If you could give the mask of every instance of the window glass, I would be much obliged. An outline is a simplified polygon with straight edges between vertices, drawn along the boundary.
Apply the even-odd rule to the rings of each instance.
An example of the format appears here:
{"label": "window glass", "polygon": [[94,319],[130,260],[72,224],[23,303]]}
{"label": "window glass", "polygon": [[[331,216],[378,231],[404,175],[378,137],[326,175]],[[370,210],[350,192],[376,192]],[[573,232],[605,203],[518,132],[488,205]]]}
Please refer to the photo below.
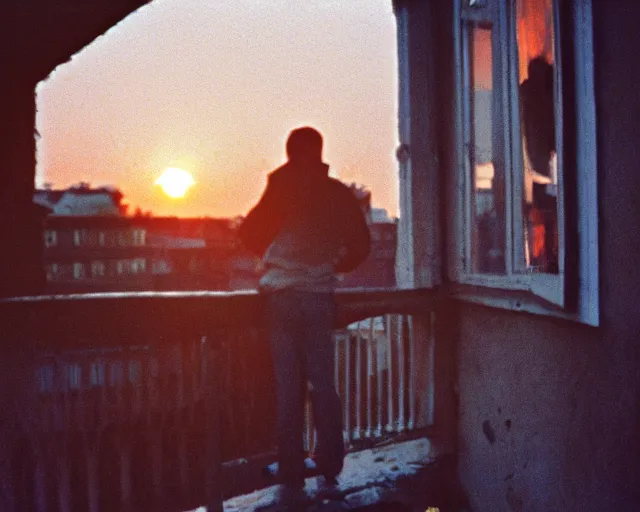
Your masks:
{"label": "window glass", "polygon": [[[547,308],[539,300],[564,308],[566,313],[592,325],[598,325],[597,220],[597,192],[595,142],[595,109],[593,75],[593,44],[591,30],[571,30],[561,38],[558,30],[564,30],[559,0],[497,0],[485,4],[460,0],[456,5],[460,31],[456,29],[456,174],[450,182],[448,191],[455,207],[450,227],[454,229],[450,278],[460,284],[530,293],[536,300],[523,307],[534,312]],[[591,24],[591,2],[573,2],[566,14],[587,27]],[[564,104],[575,108],[575,116],[565,120]],[[563,143],[568,133],[574,141],[568,155]],[[565,54],[573,65],[563,69],[562,58]],[[482,302],[497,304],[493,299],[477,295]],[[520,309],[523,303],[515,299],[510,307]],[[470,287],[460,293],[476,295]],[[573,171],[567,176],[566,162]],[[568,197],[573,208],[565,208]],[[559,48],[566,39],[567,48]]]}
{"label": "window glass", "polygon": [[133,232],[133,245],[137,246],[141,246],[145,245],[146,233],[147,232],[143,229],[134,229]]}
{"label": "window glass", "polygon": [[137,259],[133,259],[130,263],[130,270],[132,274],[143,273],[146,271],[146,262],[144,258],[135,258]]}
{"label": "window glass", "polygon": [[94,277],[101,277],[105,275],[105,266],[104,262],[100,261],[93,261],[91,265],[92,275]]}
{"label": "window glass", "polygon": [[85,277],[85,265],[82,263],[74,263],[73,266],[73,275],[75,279],[84,279]]}
{"label": "window glass", "polygon": [[555,82],[557,77],[554,54],[554,13],[552,0],[516,0],[517,43],[519,86],[520,127],[522,146],[523,197],[524,267],[533,272],[558,273],[558,164],[556,142]]}
{"label": "window glass", "polygon": [[48,264],[46,268],[46,276],[48,281],[54,281],[60,277],[60,271],[59,267],[57,263],[51,263],[53,264]]}
{"label": "window glass", "polygon": [[468,134],[468,164],[470,171],[471,195],[470,199],[471,251],[471,271],[482,273],[505,273],[505,227],[504,176],[495,169],[493,152],[495,104],[493,77],[492,32],[490,26],[471,23],[468,27],[468,57],[470,61],[468,68],[468,107],[469,111]]}
{"label": "window glass", "polygon": [[71,389],[76,389],[80,387],[81,383],[81,377],[82,371],[80,365],[75,363],[65,365],[65,371],[67,378],[68,384]]}
{"label": "window glass", "polygon": [[50,247],[55,247],[57,244],[57,232],[54,230],[45,230],[44,238],[45,242],[45,247],[49,248]]}

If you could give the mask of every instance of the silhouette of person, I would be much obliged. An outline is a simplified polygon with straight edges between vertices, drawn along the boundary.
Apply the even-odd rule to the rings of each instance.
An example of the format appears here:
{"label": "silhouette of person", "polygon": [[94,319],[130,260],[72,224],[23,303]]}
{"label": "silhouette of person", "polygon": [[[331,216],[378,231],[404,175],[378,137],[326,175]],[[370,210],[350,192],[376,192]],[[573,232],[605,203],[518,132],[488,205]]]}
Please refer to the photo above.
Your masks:
{"label": "silhouette of person", "polygon": [[544,176],[549,176],[549,162],[552,154],[556,149],[554,102],[554,74],[553,65],[548,62],[544,56],[539,56],[532,59],[528,64],[528,78],[520,85],[520,93],[522,116],[523,133],[526,140],[526,150],[533,170]]}
{"label": "silhouette of person", "polygon": [[334,386],[334,351],[332,335],[335,319],[334,291],[337,280],[336,274],[352,271],[366,258],[370,250],[370,234],[364,215],[352,190],[339,181],[328,176],[329,166],[322,161],[323,138],[319,132],[308,126],[291,131],[286,144],[288,162],[269,174],[267,186],[257,205],[249,212],[239,229],[239,237],[247,248],[263,258],[265,270],[258,286],[267,299],[267,327],[276,378],[278,463],[277,478],[286,488],[299,490],[304,487],[303,419],[307,382],[312,386],[311,396],[318,441],[316,459],[318,471],[330,482],[334,481],[343,468],[344,450],[341,404]]}
{"label": "silhouette of person", "polygon": [[[551,162],[556,149],[555,117],[554,106],[554,67],[544,56],[537,56],[528,63],[528,78],[520,85],[520,95],[523,136],[525,140],[525,148],[532,170],[539,175],[551,179]],[[532,224],[531,261],[533,265],[538,266],[546,272],[558,272],[558,264],[557,199],[548,193],[546,183],[538,183],[534,181],[532,187],[532,196],[533,200],[529,213],[529,219]]]}

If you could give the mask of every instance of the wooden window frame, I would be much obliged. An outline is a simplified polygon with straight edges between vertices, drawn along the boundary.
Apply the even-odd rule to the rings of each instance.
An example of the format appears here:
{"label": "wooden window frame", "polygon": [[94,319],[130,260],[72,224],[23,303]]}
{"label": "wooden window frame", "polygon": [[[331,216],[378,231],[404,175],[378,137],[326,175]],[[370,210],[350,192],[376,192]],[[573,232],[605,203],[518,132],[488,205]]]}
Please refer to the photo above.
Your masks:
{"label": "wooden window frame", "polygon": [[[513,165],[521,156],[521,145],[514,135],[519,135],[519,127],[514,127],[516,116],[511,114],[517,106],[517,80],[513,80],[515,45],[515,29],[514,2],[510,0],[488,0],[471,7],[469,0],[457,0],[454,9],[454,38],[456,81],[456,151],[448,195],[454,214],[447,225],[453,240],[448,253],[449,291],[459,298],[491,306],[563,317],[594,326],[599,325],[598,288],[598,233],[596,145],[591,1],[574,1],[563,14],[571,16],[573,28],[569,35],[559,33],[559,2],[555,1],[556,56],[563,82],[558,85],[556,92],[557,105],[575,114],[571,123],[564,123],[564,115],[557,117],[558,148],[563,148],[565,130],[571,130],[575,147],[567,148],[572,154],[565,158],[562,151],[558,150],[558,220],[561,240],[559,254],[559,274],[517,273],[515,265],[517,247],[524,244],[524,229],[521,222],[513,221],[522,217],[521,205],[523,189],[520,164]],[[506,223],[505,275],[490,275],[471,272],[468,258],[470,233],[468,219],[469,177],[466,170],[464,152],[465,92],[464,24],[470,21],[490,22],[493,30],[493,47],[503,47],[502,51],[493,51],[499,66],[508,73],[499,73],[500,83],[494,85],[502,88],[501,119],[504,123],[504,149]],[[569,68],[563,68],[563,57],[568,50],[571,54],[573,64],[568,81],[563,83]],[[567,238],[568,203],[575,209],[570,228],[578,234]],[[567,95],[567,83],[572,88]]]}

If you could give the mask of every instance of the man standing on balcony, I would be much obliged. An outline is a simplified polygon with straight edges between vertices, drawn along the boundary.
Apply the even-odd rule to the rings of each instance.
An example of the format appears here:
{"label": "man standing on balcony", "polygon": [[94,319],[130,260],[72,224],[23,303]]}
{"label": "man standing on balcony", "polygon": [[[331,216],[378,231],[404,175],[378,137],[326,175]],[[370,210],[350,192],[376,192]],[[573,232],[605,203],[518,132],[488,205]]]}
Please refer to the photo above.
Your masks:
{"label": "man standing on balcony", "polygon": [[311,384],[315,425],[318,436],[317,467],[328,481],[334,481],[343,468],[344,451],[341,404],[334,386],[334,350],[332,336],[335,318],[334,291],[337,279],[335,274],[353,271],[367,256],[370,249],[370,236],[364,215],[352,191],[339,181],[328,176],[329,166],[322,161],[323,138],[314,128],[304,127],[292,131],[286,143],[288,161],[269,174],[267,186],[259,202],[249,213],[239,229],[239,237],[247,248],[263,258],[265,270],[260,282],[260,289],[267,297],[268,329],[277,387],[277,435],[279,450],[278,480],[289,488],[302,489],[304,484],[303,418],[307,381]]}

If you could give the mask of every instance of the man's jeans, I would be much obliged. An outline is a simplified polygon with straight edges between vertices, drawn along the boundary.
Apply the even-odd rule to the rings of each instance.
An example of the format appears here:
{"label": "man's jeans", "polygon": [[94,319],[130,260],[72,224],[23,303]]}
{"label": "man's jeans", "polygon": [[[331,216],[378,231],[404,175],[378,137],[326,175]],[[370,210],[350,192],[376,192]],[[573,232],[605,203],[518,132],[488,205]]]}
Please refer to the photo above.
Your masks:
{"label": "man's jeans", "polygon": [[342,414],[340,400],[334,386],[334,347],[332,335],[335,315],[334,294],[289,290],[282,290],[268,294],[268,329],[277,387],[277,438],[279,450],[279,475],[284,482],[299,482],[304,472],[303,425],[307,381],[311,384],[313,390],[311,394],[314,420],[318,438],[318,454],[319,471],[328,476],[337,476],[343,467],[344,449],[342,426]]}

